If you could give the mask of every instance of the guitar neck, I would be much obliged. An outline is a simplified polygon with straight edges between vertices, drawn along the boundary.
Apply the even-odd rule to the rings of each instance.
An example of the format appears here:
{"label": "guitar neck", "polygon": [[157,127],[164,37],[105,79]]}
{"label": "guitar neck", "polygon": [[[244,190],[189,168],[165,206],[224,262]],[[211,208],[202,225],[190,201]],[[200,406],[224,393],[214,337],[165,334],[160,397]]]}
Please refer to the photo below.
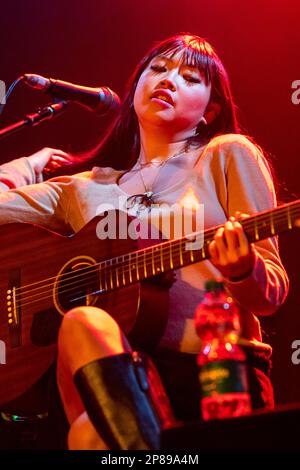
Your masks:
{"label": "guitar neck", "polygon": [[[60,316],[77,305],[97,305],[99,296],[113,291],[113,295],[103,296],[99,300],[99,304],[113,316],[125,332],[129,332],[135,323],[139,302],[139,289],[124,289],[123,293],[115,290],[174,269],[204,260],[209,257],[208,247],[220,225],[179,239],[168,240],[141,250],[128,252],[135,249],[136,243],[128,244],[128,240],[99,240],[96,236],[99,218],[95,218],[84,229],[69,240],[36,226],[28,224],[9,224],[0,228],[1,248],[0,281],[0,317],[1,345],[5,347],[5,366],[1,364],[0,385],[0,405],[19,396],[32,386],[53,361],[55,350],[52,342],[56,339]],[[257,215],[240,221],[250,242],[255,242],[294,228],[300,219],[300,200]],[[163,304],[164,295],[150,305],[150,309],[166,308]],[[111,258],[98,262],[103,253],[110,253]],[[111,257],[116,253],[125,253],[121,256]],[[151,328],[146,332],[151,338]],[[154,322],[156,328],[157,318]]]}
{"label": "guitar neck", "polygon": [[[216,232],[223,225],[219,225],[201,232],[194,233],[188,236],[177,239],[171,240],[112,259],[106,261],[100,264],[99,268],[100,276],[100,289],[107,291],[132,284],[165,272],[192,264],[209,258],[208,246],[213,239]],[[283,232],[293,229],[297,220],[300,219],[300,200],[299,200],[280,206],[274,209],[262,212],[244,219],[240,222],[250,243],[259,241]]]}

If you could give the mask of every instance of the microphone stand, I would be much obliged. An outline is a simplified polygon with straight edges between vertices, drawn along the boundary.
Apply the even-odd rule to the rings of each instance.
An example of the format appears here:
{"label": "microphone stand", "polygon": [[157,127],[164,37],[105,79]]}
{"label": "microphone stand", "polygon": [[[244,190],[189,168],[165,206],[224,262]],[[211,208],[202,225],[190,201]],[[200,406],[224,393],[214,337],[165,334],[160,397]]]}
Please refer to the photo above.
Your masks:
{"label": "microphone stand", "polygon": [[4,138],[28,126],[34,126],[39,124],[44,121],[52,118],[64,111],[67,106],[68,102],[66,101],[59,101],[50,104],[42,108],[39,108],[36,112],[26,115],[25,118],[0,130],[0,139]]}

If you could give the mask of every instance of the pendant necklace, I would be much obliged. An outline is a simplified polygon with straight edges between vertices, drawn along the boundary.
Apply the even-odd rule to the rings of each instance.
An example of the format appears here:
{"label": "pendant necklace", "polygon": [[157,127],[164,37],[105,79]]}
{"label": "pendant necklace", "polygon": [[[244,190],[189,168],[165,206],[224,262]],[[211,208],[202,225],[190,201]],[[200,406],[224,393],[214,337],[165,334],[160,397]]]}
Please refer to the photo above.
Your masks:
{"label": "pendant necklace", "polygon": [[[139,173],[142,183],[144,187],[144,191],[145,192],[129,196],[126,203],[126,209],[131,209],[138,203],[137,216],[140,212],[146,209],[150,212],[152,204],[155,204],[154,198],[155,194],[153,190],[154,185],[157,180],[161,170],[165,165],[168,161],[186,152],[181,151],[171,156],[165,160],[158,162],[142,163],[138,160],[139,167],[137,169]],[[151,166],[152,165],[158,167],[160,167],[151,185],[146,185],[143,174],[143,168]]]}

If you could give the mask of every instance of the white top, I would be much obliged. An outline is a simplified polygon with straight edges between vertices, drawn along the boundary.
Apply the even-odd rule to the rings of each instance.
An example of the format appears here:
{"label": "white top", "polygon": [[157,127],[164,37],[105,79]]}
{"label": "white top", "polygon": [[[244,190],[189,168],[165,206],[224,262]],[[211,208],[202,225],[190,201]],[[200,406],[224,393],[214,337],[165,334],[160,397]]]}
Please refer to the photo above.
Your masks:
{"label": "white top", "polygon": [[[276,204],[276,198],[268,164],[258,147],[243,135],[229,134],[216,137],[205,147],[171,159],[159,170],[154,189],[154,203],[172,205],[177,202],[181,206],[196,202],[204,206],[204,227],[209,228],[223,223],[238,210],[244,213],[252,214],[273,208]],[[0,223],[29,222],[39,224],[60,232],[72,231],[77,232],[103,209],[103,203],[126,211],[125,204],[129,195],[144,191],[140,177],[137,172],[122,177],[120,186],[117,182],[122,172],[109,168],[96,167],[89,171],[71,176],[62,176],[37,184],[34,173],[25,157],[0,166]],[[262,343],[258,316],[271,314],[283,303],[288,291],[288,279],[279,257],[277,239],[274,237],[255,243],[257,254],[252,273],[245,279],[234,283],[224,278],[226,287],[235,300],[241,305],[242,335],[258,346],[270,351],[270,346]],[[176,271],[177,280],[169,290],[170,302],[168,325],[159,346],[190,353],[199,353],[200,343],[194,328],[193,319],[195,308],[202,299],[205,281],[221,275],[208,259],[199,263],[181,268]],[[136,205],[128,212],[142,219],[151,215],[144,209],[137,214],[138,206]]]}

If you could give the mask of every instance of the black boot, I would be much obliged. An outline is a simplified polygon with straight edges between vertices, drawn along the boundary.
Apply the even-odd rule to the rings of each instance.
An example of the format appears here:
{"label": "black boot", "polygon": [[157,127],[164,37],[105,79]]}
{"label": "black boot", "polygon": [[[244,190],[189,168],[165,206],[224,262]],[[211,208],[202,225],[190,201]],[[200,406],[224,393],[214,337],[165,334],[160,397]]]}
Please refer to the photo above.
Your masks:
{"label": "black boot", "polygon": [[84,366],[75,373],[74,380],[88,415],[93,424],[110,449],[115,450],[157,450],[160,446],[161,419],[151,399],[145,363],[145,356],[138,353],[123,353],[121,354],[107,357],[96,360]]}

